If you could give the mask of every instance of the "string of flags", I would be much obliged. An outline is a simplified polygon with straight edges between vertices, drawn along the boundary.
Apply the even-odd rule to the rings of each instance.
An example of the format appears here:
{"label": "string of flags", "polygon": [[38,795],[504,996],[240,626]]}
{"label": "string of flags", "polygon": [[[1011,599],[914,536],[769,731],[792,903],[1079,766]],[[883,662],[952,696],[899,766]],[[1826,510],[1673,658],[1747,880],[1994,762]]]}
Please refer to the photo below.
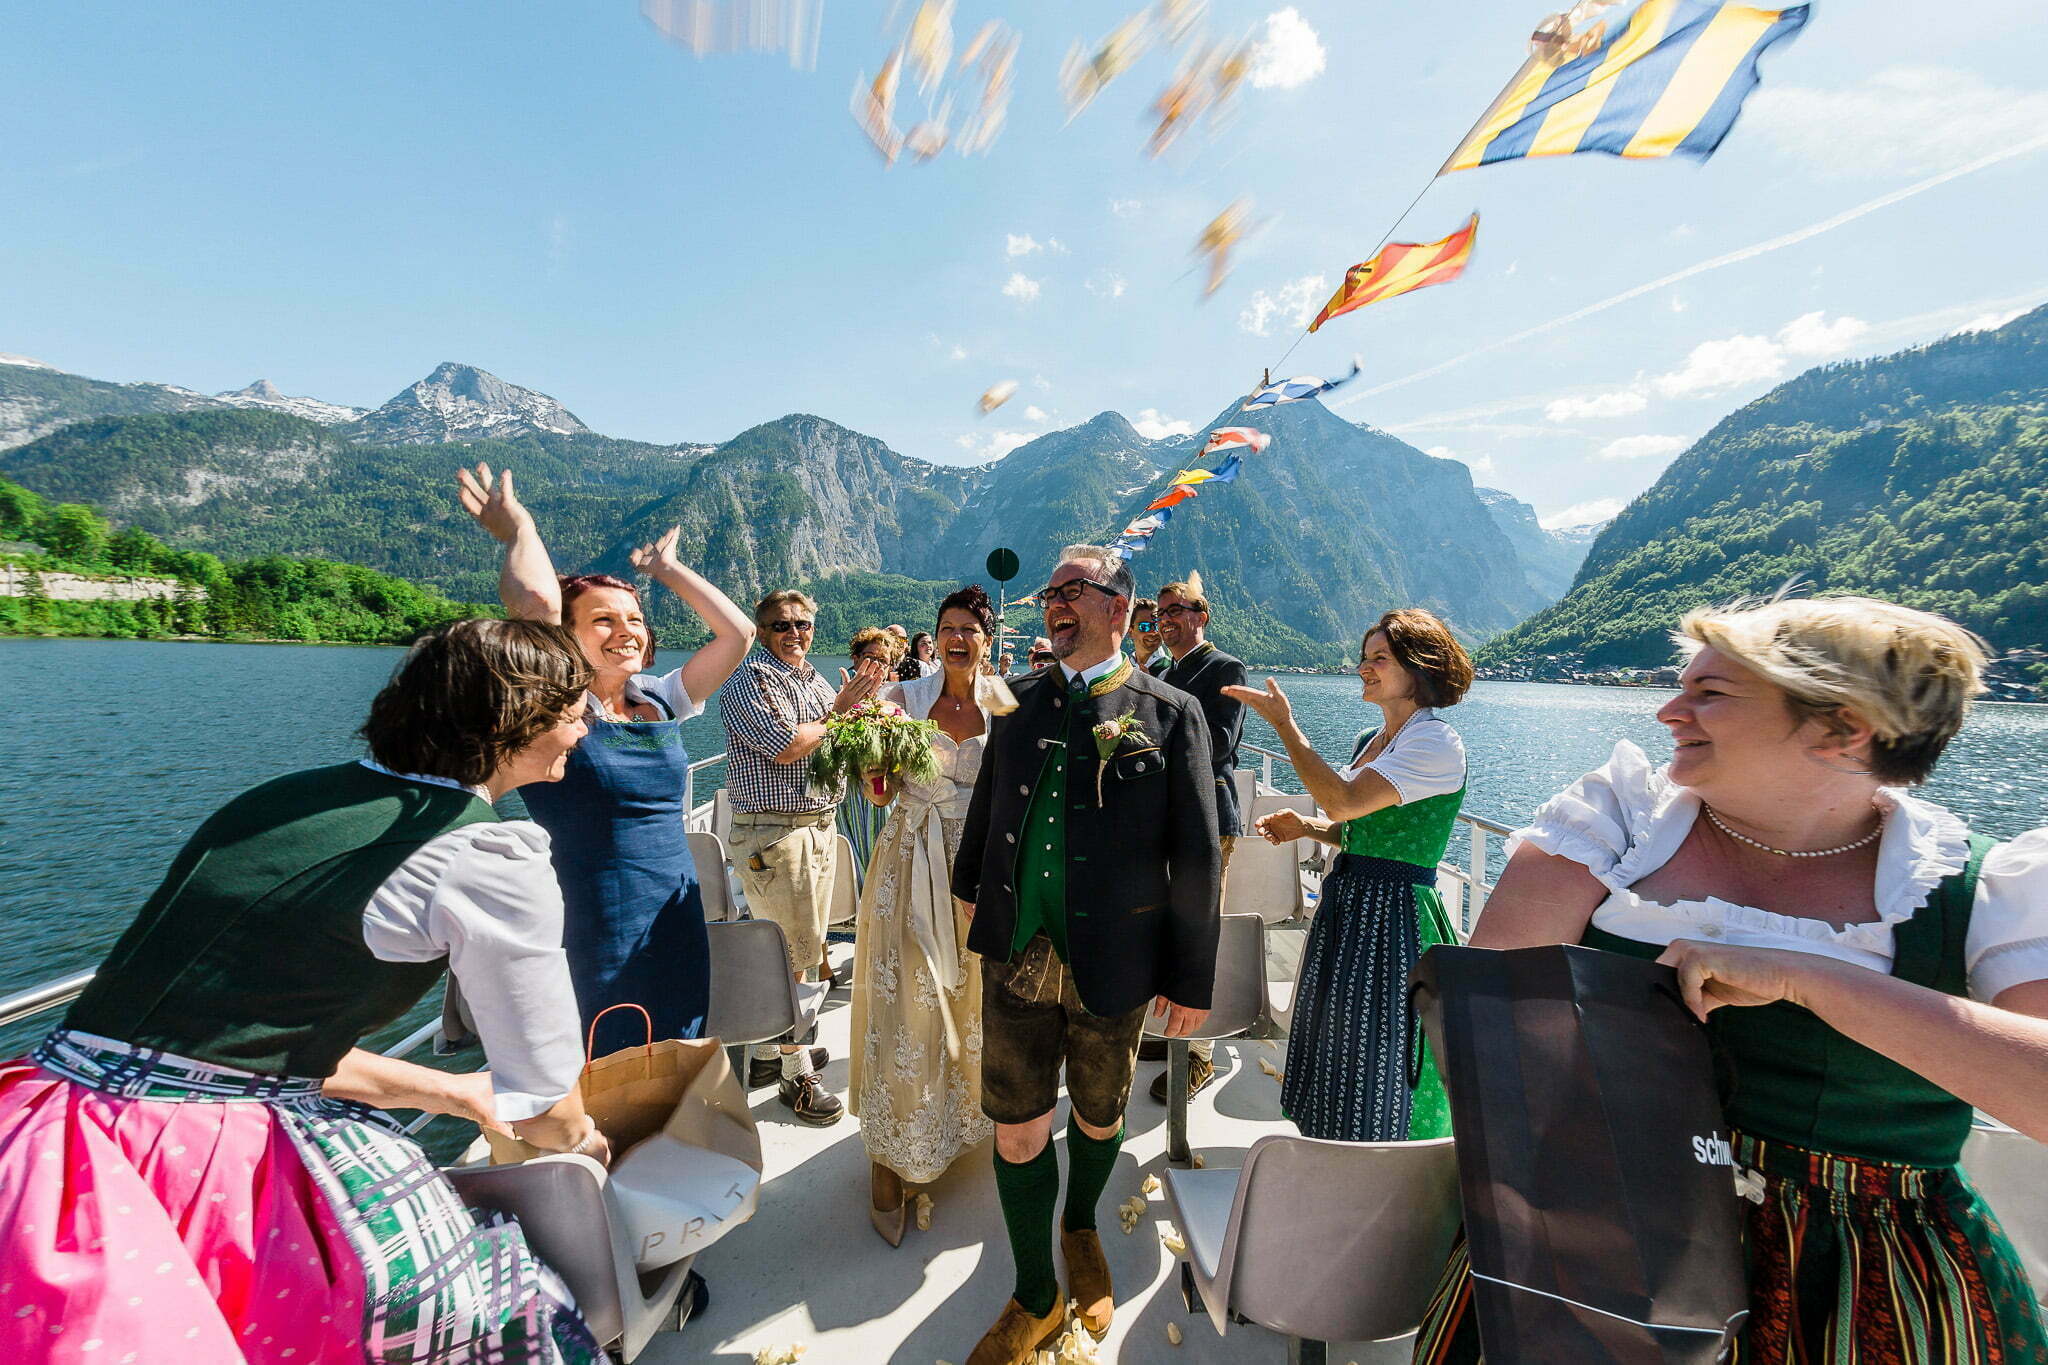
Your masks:
{"label": "string of flags", "polygon": [[[1348,268],[1339,286],[1288,349],[1335,318],[1403,294],[1454,281],[1466,272],[1477,242],[1480,214],[1473,212],[1462,227],[1431,242],[1390,242],[1393,232],[1444,174],[1511,160],[1595,153],[1638,159],[1677,157],[1705,160],[1719,147],[1759,79],[1756,66],[1765,50],[1803,29],[1811,10],[1805,3],[1769,8],[1738,0],[1582,0],[1536,25],[1523,65],[1365,260]],[[1243,468],[1241,450],[1213,469],[1183,468],[1164,491],[1119,533],[1110,548],[1125,559],[1148,548],[1151,539],[1204,484],[1235,482]],[[1355,357],[1348,373],[1332,380],[1309,374],[1273,381],[1270,367],[1241,406],[1248,412],[1324,395],[1356,378],[1363,366]],[[1209,293],[1227,270],[1229,250],[1244,233],[1248,212],[1240,200],[1206,228],[1196,250],[1210,257]],[[1242,443],[1257,453],[1270,438],[1249,428],[1226,428],[1213,433],[1198,459]]]}

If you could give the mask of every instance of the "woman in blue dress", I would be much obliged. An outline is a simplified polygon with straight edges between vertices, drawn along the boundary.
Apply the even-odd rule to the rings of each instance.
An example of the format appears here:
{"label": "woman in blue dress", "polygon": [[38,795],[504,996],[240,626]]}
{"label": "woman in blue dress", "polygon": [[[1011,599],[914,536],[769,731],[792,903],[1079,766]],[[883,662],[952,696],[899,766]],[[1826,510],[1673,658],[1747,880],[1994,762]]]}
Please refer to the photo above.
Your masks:
{"label": "woman in blue dress", "polygon": [[[676,530],[633,552],[632,565],[669,589],[703,620],[714,636],[680,668],[658,676],[647,671],[655,649],[636,588],[607,574],[558,577],[531,515],[518,500],[509,470],[494,479],[488,464],[457,474],[462,505],[507,550],[499,590],[509,616],[563,623],[574,632],[595,672],[586,716],[590,734],[571,756],[562,781],[520,789],[530,814],[549,834],[565,904],[564,944],[584,1029],[611,1004],[632,1003],[650,1012],[656,1038],[692,1038],[701,1034],[709,996],[708,948],[699,883],[686,836],[683,807],[689,761],[680,730],[732,673],[751,646],[755,629],[749,616],[675,556]],[[600,1022],[593,1054],[601,1056],[642,1041],[645,1027],[637,1014],[625,1010]]]}

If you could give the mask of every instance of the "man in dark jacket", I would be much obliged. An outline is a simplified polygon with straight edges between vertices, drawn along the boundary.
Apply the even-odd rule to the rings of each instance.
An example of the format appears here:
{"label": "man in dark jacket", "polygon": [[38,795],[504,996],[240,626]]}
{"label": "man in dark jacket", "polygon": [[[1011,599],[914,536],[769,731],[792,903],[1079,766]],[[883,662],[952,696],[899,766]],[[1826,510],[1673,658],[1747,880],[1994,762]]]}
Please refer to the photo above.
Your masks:
{"label": "man in dark jacket", "polygon": [[[993,720],[953,871],[953,891],[973,918],[968,945],[983,958],[983,1108],[996,1124],[995,1176],[1017,1270],[1015,1294],[969,1358],[969,1365],[1020,1365],[1059,1333],[1071,1297],[1085,1328],[1099,1339],[1110,1327],[1114,1293],[1095,1225],[1096,1208],[1120,1148],[1137,1044],[1148,1005],[1163,1016],[1169,1037],[1199,1029],[1210,1007],[1218,929],[1218,852],[1207,727],[1193,699],[1137,669],[1119,652],[1135,593],[1128,564],[1100,546],[1067,547],[1041,599],[1055,663],[1014,681],[1017,711]],[[1050,1129],[1063,1065],[1073,1110],[1066,1140],[1070,1169],[1060,1237],[1069,1283],[1062,1294],[1052,1256],[1052,1220],[1061,1182]]]}
{"label": "man in dark jacket", "polygon": [[[1163,649],[1173,661],[1160,675],[1162,681],[1189,694],[1198,702],[1208,726],[1220,847],[1219,904],[1234,844],[1242,829],[1235,779],[1245,705],[1223,694],[1225,687],[1249,685],[1246,667],[1240,660],[1223,652],[1206,637],[1211,611],[1198,573],[1185,580],[1167,584],[1158,592],[1157,619]],[[1197,1094],[1214,1080],[1213,1041],[1196,1039],[1190,1046],[1189,1094]],[[1163,1104],[1167,1099],[1167,1076],[1163,1070],[1149,1089],[1153,1099]],[[1163,1057],[1164,1043],[1156,1045]]]}

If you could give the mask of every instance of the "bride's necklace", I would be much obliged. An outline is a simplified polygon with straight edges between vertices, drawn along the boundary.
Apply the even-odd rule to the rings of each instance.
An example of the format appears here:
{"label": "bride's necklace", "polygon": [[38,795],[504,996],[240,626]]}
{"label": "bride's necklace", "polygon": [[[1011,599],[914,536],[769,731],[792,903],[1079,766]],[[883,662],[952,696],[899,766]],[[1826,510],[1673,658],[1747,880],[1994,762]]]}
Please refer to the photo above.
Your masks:
{"label": "bride's necklace", "polygon": [[1776,856],[1794,858],[1821,858],[1849,852],[1868,845],[1877,840],[1883,832],[1882,819],[1874,830],[1852,842],[1830,849],[1807,851],[1786,850],[1774,847],[1737,832],[1724,822],[1712,808],[1703,803],[1702,808],[1710,821],[1720,832],[1737,841]]}

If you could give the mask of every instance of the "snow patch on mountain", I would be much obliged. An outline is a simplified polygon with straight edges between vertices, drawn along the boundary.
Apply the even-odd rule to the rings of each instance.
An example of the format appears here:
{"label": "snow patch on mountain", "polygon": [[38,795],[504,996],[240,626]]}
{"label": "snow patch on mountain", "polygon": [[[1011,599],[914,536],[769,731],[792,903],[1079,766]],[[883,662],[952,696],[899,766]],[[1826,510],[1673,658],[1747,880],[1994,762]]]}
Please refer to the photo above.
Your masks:
{"label": "snow patch on mountain", "polygon": [[365,409],[332,403],[312,397],[285,395],[268,379],[258,379],[242,389],[222,392],[213,396],[219,401],[232,406],[278,411],[328,425],[335,425],[355,421],[366,413]]}
{"label": "snow patch on mountain", "polygon": [[359,440],[380,444],[424,444],[515,437],[527,434],[585,434],[590,429],[553,397],[511,384],[474,366],[444,361],[423,381],[417,382],[356,422],[353,432]]}
{"label": "snow patch on mountain", "polygon": [[56,367],[36,359],[21,355],[0,352],[0,365],[5,365],[58,372]]}

